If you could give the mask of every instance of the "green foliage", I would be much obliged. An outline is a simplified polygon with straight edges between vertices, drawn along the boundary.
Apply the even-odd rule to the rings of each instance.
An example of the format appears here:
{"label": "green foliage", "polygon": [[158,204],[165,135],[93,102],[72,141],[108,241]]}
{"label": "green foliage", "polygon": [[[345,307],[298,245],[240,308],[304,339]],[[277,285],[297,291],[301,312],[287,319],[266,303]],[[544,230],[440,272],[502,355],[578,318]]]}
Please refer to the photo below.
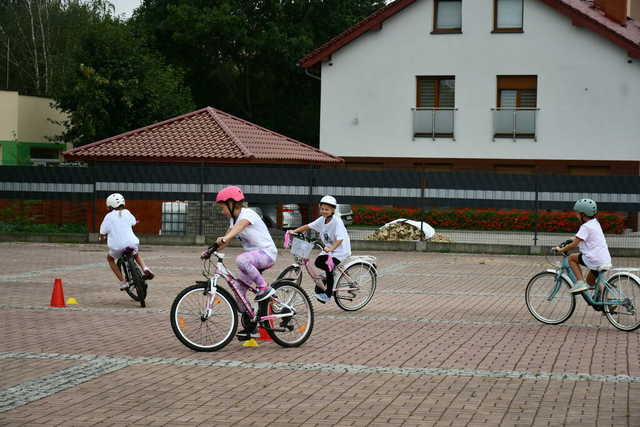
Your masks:
{"label": "green foliage", "polygon": [[165,64],[159,55],[144,47],[141,41],[135,37],[128,27],[117,20],[107,17],[88,29],[74,55],[76,68],[55,82],[54,96],[57,107],[70,114],[66,132],[62,136],[62,140],[79,145],[109,137],[193,110],[189,89],[184,86],[182,73],[171,66]]}
{"label": "green foliage", "polygon": [[261,0],[145,0],[133,19],[133,26],[140,35],[149,40],[150,45],[165,56],[168,62],[184,70],[197,107],[210,105],[307,143],[318,145],[319,95],[319,82],[307,76],[296,64],[302,57],[382,6],[385,1],[375,0]]}

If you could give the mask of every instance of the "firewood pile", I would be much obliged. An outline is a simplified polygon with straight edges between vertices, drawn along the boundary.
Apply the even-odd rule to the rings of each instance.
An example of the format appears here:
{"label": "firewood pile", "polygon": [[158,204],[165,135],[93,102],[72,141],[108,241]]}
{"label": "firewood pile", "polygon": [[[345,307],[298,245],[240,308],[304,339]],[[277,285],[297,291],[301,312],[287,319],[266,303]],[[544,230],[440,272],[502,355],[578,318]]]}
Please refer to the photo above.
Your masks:
{"label": "firewood pile", "polygon": [[[404,240],[425,240],[425,234],[418,228],[410,224],[404,223],[392,223],[377,230],[366,238],[369,240],[392,241]],[[427,241],[434,242],[438,242],[451,243],[451,240],[439,233],[435,233],[435,235]]]}

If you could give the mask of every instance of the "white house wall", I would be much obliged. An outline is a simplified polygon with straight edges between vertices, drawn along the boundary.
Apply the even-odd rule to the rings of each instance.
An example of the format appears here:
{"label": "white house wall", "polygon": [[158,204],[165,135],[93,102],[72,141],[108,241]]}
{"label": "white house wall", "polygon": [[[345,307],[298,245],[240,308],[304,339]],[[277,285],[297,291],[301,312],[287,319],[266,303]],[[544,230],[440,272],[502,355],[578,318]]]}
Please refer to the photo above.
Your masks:
{"label": "white house wall", "polygon": [[[629,63],[626,52],[618,46],[587,29],[573,26],[568,18],[538,0],[524,0],[524,34],[492,34],[493,18],[493,0],[462,0],[462,34],[432,34],[433,0],[420,0],[386,21],[382,30],[367,33],[336,52],[322,67],[322,82],[320,148],[340,156],[393,157],[609,160],[640,160],[640,59]],[[538,75],[538,97],[537,140],[492,140],[492,108],[496,107],[496,75]],[[413,140],[412,109],[416,101],[416,78],[420,76],[455,76],[456,90],[455,140],[419,138]]]}

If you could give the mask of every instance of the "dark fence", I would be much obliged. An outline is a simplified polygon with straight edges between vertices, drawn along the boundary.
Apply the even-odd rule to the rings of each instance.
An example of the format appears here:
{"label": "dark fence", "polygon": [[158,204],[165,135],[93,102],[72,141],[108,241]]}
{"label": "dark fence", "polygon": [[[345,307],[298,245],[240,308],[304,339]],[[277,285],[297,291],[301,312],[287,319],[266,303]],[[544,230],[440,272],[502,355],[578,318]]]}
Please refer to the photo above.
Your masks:
{"label": "dark fence", "polygon": [[[521,209],[537,212],[547,210],[571,210],[576,199],[586,197],[597,200],[600,210],[627,213],[626,228],[637,232],[640,207],[640,176],[583,176],[539,174],[531,175],[460,172],[439,172],[396,170],[374,171],[278,167],[242,167],[117,164],[103,164],[87,167],[52,167],[0,166],[0,200],[78,201],[87,205],[87,222],[93,230],[104,213],[104,197],[113,192],[122,192],[129,201],[145,201],[148,206],[138,208],[150,213],[152,209],[160,222],[166,223],[165,232],[204,234],[212,231],[210,204],[218,190],[228,185],[238,185],[242,187],[250,203],[259,205],[278,204],[314,205],[322,195],[331,194],[344,204],[413,207],[425,210],[436,208],[476,208]],[[533,236],[527,236],[535,245],[538,235],[536,229]],[[163,232],[161,227],[153,232]]]}

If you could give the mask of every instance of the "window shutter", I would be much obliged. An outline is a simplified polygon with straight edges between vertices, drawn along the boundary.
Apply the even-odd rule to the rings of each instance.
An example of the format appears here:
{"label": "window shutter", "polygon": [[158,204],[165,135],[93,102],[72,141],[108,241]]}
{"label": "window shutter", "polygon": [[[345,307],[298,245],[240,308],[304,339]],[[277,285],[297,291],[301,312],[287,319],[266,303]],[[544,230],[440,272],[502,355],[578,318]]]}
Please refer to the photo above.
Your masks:
{"label": "window shutter", "polygon": [[419,88],[418,99],[418,103],[417,107],[428,108],[434,108],[436,104],[435,100],[436,90],[435,84],[436,86],[437,81],[433,79],[424,78],[420,78],[418,81]]}
{"label": "window shutter", "polygon": [[500,90],[500,108],[517,108],[517,90]]}
{"label": "window shutter", "polygon": [[498,29],[513,28],[522,28],[523,24],[522,20],[523,14],[523,0],[497,0],[497,21],[496,25]]}
{"label": "window shutter", "polygon": [[440,81],[440,101],[439,108],[454,108],[455,104],[455,79],[444,79]]}
{"label": "window shutter", "polygon": [[461,29],[461,0],[439,0],[437,6],[436,29]]}
{"label": "window shutter", "polygon": [[519,107],[524,108],[536,108],[537,104],[537,95],[536,90],[520,90],[520,103]]}

